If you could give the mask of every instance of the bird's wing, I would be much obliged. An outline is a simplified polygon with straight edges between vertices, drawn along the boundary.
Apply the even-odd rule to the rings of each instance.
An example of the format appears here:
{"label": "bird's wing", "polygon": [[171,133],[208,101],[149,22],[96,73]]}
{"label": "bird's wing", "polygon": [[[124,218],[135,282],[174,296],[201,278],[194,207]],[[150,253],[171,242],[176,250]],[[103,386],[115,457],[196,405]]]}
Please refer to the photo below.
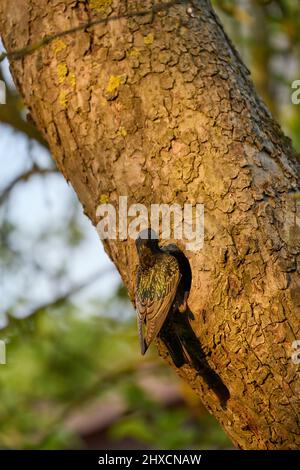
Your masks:
{"label": "bird's wing", "polygon": [[[136,302],[138,325],[138,329],[142,354],[144,354],[152,341],[154,340],[164,323],[176,294],[177,288],[181,277],[176,259],[170,256],[170,270],[163,270],[157,269],[144,283],[138,275],[139,279],[136,294]],[[144,324],[146,330],[144,338],[143,330]]]}

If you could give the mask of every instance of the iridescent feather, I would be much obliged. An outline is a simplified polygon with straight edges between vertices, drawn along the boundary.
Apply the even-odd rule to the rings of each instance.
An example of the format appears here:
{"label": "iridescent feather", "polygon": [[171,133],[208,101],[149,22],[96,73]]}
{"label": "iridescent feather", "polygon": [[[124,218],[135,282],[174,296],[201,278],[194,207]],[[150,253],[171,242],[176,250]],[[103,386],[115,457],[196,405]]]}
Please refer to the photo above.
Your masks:
{"label": "iridescent feather", "polygon": [[175,257],[161,252],[153,253],[152,263],[148,263],[146,266],[141,264],[138,269],[137,275],[136,294],[136,303],[138,323],[138,329],[142,354],[144,354],[151,343],[159,333],[172,306],[180,279],[180,273],[178,263]]}

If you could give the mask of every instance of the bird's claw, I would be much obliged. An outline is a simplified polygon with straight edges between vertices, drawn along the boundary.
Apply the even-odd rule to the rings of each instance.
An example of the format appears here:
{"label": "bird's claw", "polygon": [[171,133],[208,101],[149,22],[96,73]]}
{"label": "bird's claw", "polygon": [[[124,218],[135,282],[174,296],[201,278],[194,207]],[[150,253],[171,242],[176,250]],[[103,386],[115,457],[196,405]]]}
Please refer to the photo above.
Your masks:
{"label": "bird's claw", "polygon": [[178,307],[178,309],[180,313],[184,313],[187,309],[187,301],[189,293],[190,292],[185,292],[184,295],[183,301]]}

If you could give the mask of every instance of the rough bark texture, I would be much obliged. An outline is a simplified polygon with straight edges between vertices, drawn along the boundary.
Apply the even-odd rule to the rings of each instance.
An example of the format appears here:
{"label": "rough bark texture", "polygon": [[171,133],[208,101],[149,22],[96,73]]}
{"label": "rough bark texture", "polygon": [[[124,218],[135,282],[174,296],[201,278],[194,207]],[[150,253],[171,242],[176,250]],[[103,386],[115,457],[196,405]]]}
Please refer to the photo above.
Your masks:
{"label": "rough bark texture", "polygon": [[[289,142],[255,93],[248,72],[225,34],[208,1],[200,0],[170,5],[163,1],[94,0],[89,2],[70,0],[2,0],[0,6],[1,35],[8,51],[34,43],[44,36],[66,30],[101,16],[109,18],[107,22],[66,36],[50,43],[21,59],[11,61],[13,76],[37,125],[47,140],[59,168],[75,189],[87,215],[96,224],[96,209],[103,194],[116,203],[119,195],[129,195],[129,203],[205,203],[205,245],[200,252],[186,252],[192,269],[192,285],[188,305],[194,316],[191,325],[202,346],[208,363],[229,391],[230,396],[225,405],[194,367],[183,366],[178,372],[200,395],[207,408],[215,415],[235,444],[244,449],[294,449],[300,446],[300,390],[299,367],[291,362],[292,341],[300,337],[300,290],[299,281],[300,259],[300,230],[295,223],[297,206],[291,192],[299,188],[299,164]],[[133,295],[137,260],[133,240],[105,242],[107,252],[116,265],[131,295]],[[161,355],[167,356],[164,346],[159,344]],[[153,3],[158,7],[154,15],[150,13]],[[150,14],[134,15],[145,10]]]}

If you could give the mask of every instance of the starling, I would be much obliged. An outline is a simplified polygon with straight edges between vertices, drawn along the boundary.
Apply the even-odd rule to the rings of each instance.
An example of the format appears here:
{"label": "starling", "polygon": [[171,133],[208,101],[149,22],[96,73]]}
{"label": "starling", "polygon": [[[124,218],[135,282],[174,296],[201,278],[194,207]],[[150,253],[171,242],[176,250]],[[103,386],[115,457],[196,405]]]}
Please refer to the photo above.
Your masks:
{"label": "starling", "polygon": [[138,321],[138,328],[141,350],[144,355],[153,340],[160,334],[171,355],[175,364],[179,367],[186,362],[180,341],[172,327],[172,320],[167,318],[174,305],[174,300],[176,296],[177,290],[181,277],[179,266],[177,259],[159,248],[157,236],[153,230],[148,229],[141,232],[136,241],[136,245],[139,258],[139,264],[137,273],[136,290],[135,296]]}

